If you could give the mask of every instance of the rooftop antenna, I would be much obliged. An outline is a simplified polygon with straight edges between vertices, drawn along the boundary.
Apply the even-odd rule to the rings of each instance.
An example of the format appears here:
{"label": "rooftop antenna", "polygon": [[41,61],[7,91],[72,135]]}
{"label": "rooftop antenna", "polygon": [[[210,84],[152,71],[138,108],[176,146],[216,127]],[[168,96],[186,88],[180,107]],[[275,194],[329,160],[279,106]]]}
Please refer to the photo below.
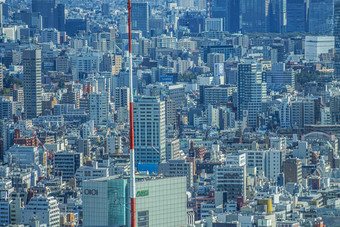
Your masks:
{"label": "rooftop antenna", "polygon": [[211,4],[210,0],[208,0],[206,1],[207,7],[207,18],[210,18],[211,14],[210,16],[210,10]]}
{"label": "rooftop antenna", "polygon": [[131,222],[131,227],[136,227],[136,198],[135,177],[135,167],[134,146],[134,127],[133,122],[134,124],[133,115],[133,89],[132,62],[131,29],[131,0],[128,0],[127,6],[128,10],[128,18],[129,40],[129,79],[130,97],[129,112],[130,130],[129,134],[130,140],[130,190]]}

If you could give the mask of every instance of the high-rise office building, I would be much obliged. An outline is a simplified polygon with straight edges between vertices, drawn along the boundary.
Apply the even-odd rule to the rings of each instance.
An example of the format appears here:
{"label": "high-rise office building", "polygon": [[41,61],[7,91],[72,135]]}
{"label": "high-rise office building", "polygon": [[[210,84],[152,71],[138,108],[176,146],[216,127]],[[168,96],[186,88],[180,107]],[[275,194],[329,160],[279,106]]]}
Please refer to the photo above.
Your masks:
{"label": "high-rise office building", "polygon": [[224,31],[233,32],[238,32],[240,28],[240,1],[236,0],[215,0],[211,1],[212,5],[211,10],[211,17],[214,18],[222,18],[224,23]]}
{"label": "high-rise office building", "polygon": [[262,65],[258,64],[248,63],[242,63],[238,65],[238,91],[237,95],[238,99],[237,104],[237,115],[239,120],[242,120],[243,118],[244,111],[248,111],[248,125],[253,126],[257,126],[257,118],[258,114],[262,112],[262,104],[266,98],[266,83],[262,82]]}
{"label": "high-rise office building", "polygon": [[32,0],[32,12],[35,13],[40,13],[42,17],[43,22],[43,26],[44,28],[53,27],[53,19],[54,19],[52,15],[53,15],[54,8],[56,7],[56,1],[54,0]]}
{"label": "high-rise office building", "polygon": [[136,163],[146,163],[157,164],[161,161],[165,159],[166,155],[166,145],[165,112],[165,102],[156,97],[147,97],[143,96],[136,99],[134,105],[134,118],[135,140]]}
{"label": "high-rise office building", "polygon": [[53,10],[54,21],[53,22],[54,28],[55,28],[59,31],[65,31],[66,18],[65,15],[65,5],[63,4],[58,4]]}
{"label": "high-rise office building", "polygon": [[310,0],[309,5],[308,22],[309,26],[309,32],[315,34],[332,34],[334,11],[333,13],[334,0]]}
{"label": "high-rise office building", "polygon": [[211,105],[215,107],[218,106],[226,106],[228,102],[231,102],[233,92],[237,91],[236,87],[226,85],[224,86],[218,86],[208,87],[204,89],[204,103],[203,103],[205,107],[208,107],[208,105]]}
{"label": "high-rise office building", "polygon": [[287,6],[287,0],[271,0],[268,7],[269,22],[268,26],[269,32],[277,33],[281,33],[286,32],[287,20]]}
{"label": "high-rise office building", "polygon": [[287,0],[287,32],[305,32],[306,30],[307,25],[306,21],[307,17],[306,18],[307,12],[307,5],[305,0]]}
{"label": "high-rise office building", "polygon": [[143,36],[147,36],[149,32],[149,22],[151,11],[149,3],[132,3],[132,11],[131,22],[132,30],[138,30],[142,31],[143,35]]}
{"label": "high-rise office building", "polygon": [[240,4],[240,8],[242,20],[241,27],[243,32],[268,32],[268,27],[269,21],[268,12],[269,0],[243,0]]}
{"label": "high-rise office building", "polygon": [[335,0],[334,5],[334,34],[333,32],[335,39],[335,49],[334,68],[334,76],[337,80],[338,79],[340,78],[340,0]]}
{"label": "high-rise office building", "polygon": [[31,119],[36,117],[41,114],[42,110],[42,99],[41,94],[42,96],[41,77],[41,50],[24,50],[23,53],[24,78],[24,115],[26,119]]}
{"label": "high-rise office building", "polygon": [[67,181],[72,178],[74,178],[77,169],[83,165],[83,153],[65,152],[59,152],[55,153],[53,161],[54,161],[54,169],[56,174],[60,174],[62,177],[63,181]]}
{"label": "high-rise office building", "polygon": [[340,121],[340,95],[338,94],[334,94],[333,97],[330,98],[330,108],[331,122],[334,124],[338,124]]}

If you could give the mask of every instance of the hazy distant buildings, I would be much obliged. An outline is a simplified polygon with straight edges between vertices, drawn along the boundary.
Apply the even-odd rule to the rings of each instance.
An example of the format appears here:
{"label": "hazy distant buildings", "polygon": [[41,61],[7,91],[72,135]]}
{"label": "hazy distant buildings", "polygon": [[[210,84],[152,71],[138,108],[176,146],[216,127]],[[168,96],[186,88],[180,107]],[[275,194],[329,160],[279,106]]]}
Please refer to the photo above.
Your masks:
{"label": "hazy distant buildings", "polygon": [[224,29],[224,31],[232,32],[238,32],[240,28],[240,1],[236,0],[212,0],[214,1],[210,1],[212,5],[211,10],[211,17],[214,18],[219,18],[223,19]]}
{"label": "hazy distant buildings", "polygon": [[308,20],[308,24],[309,32],[313,34],[332,34],[334,19],[334,0],[310,0],[309,3]]}
{"label": "hazy distant buildings", "polygon": [[45,28],[52,27],[53,25],[53,15],[52,17],[53,10],[56,6],[56,1],[54,0],[32,0],[32,12],[35,13],[40,13],[42,17],[43,21],[43,27]]}
{"label": "hazy distant buildings", "polygon": [[287,32],[302,32],[306,31],[307,8],[306,1],[304,0],[287,0]]}
{"label": "hazy distant buildings", "polygon": [[339,80],[340,76],[340,2],[339,0],[335,0],[334,5],[334,29],[335,45],[335,49],[334,68],[334,77]]}
{"label": "hazy distant buildings", "polygon": [[239,2],[240,6],[242,18],[242,23],[241,25],[242,31],[251,33],[254,32],[258,32],[263,33],[268,32],[269,28],[268,23],[269,25],[268,16],[268,7],[269,1],[267,0],[244,0]]}
{"label": "hazy distant buildings", "polygon": [[287,22],[287,0],[270,0],[268,8],[269,22],[268,26],[269,32],[278,33],[282,33],[286,32]]}

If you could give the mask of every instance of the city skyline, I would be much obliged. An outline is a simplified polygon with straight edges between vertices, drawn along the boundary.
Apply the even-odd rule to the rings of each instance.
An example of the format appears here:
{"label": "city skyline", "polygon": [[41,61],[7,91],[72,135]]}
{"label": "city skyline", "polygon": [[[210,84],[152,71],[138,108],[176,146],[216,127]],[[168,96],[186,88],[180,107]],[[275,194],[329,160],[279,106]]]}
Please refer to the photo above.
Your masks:
{"label": "city skyline", "polygon": [[73,226],[168,227],[215,227],[220,226],[243,227],[326,227],[337,226],[340,219],[340,157],[338,145],[340,134],[340,0],[125,0],[121,1],[59,0],[17,0],[0,2],[0,226],[68,227]]}

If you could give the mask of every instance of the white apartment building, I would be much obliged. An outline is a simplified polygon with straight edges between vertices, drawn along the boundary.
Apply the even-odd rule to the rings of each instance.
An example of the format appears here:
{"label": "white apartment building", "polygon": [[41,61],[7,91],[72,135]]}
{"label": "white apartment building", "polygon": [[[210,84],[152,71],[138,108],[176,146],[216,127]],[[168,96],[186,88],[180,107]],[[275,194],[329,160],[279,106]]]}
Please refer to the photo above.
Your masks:
{"label": "white apartment building", "polygon": [[104,125],[108,122],[109,114],[109,93],[107,92],[103,92],[99,93],[96,93],[90,94],[89,99],[89,115],[91,120],[94,120],[94,124],[97,125]]}
{"label": "white apartment building", "polygon": [[40,196],[33,197],[29,202],[22,210],[21,215],[22,213],[21,218],[22,224],[30,224],[30,220],[34,217],[38,219],[40,224],[45,224],[50,227],[59,227],[60,225],[60,215],[57,201],[54,197],[50,196],[46,196],[38,195]]}
{"label": "white apartment building", "polygon": [[239,151],[239,153],[245,153],[246,155],[246,163],[247,167],[256,167],[257,174],[261,175],[261,173],[265,174],[265,165],[266,151],[262,150],[245,150],[243,151]]}
{"label": "white apartment building", "polygon": [[17,165],[30,165],[34,164],[38,165],[39,163],[39,152],[37,147],[29,146],[23,146],[15,145],[5,152],[5,162],[7,162],[11,161]]}
{"label": "white apartment building", "polygon": [[277,179],[278,174],[282,172],[282,163],[283,163],[286,151],[284,150],[268,150],[266,154],[266,167],[265,176],[269,179]]}

